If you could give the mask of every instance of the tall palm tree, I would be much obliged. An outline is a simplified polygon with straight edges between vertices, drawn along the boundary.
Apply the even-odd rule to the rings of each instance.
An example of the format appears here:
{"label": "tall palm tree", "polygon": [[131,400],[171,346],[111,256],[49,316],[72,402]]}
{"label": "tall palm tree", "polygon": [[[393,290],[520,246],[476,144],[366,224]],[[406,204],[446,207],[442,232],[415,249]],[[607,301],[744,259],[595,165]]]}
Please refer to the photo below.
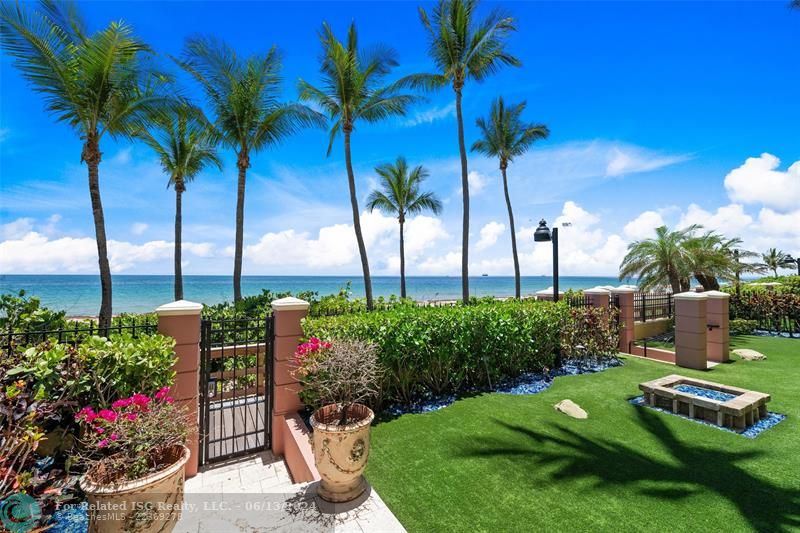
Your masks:
{"label": "tall palm tree", "polygon": [[427,88],[438,88],[450,83],[455,94],[459,150],[460,154],[463,213],[462,218],[462,297],[464,304],[469,302],[468,256],[469,234],[469,192],[467,155],[465,146],[462,107],[462,93],[465,83],[471,79],[479,82],[498,71],[503,65],[520,66],[520,61],[506,51],[506,38],[516,30],[514,19],[496,10],[492,11],[486,18],[478,21],[477,12],[478,0],[440,0],[429,15],[423,8],[419,8],[420,19],[428,35],[428,52],[439,72],[431,78],[415,80],[417,85]]}
{"label": "tall palm tree", "polygon": [[384,84],[384,79],[398,63],[394,51],[381,45],[365,50],[359,50],[356,26],[352,22],[349,28],[346,42],[339,41],[328,24],[324,22],[320,35],[323,51],[320,68],[323,83],[318,88],[301,79],[297,82],[301,101],[313,102],[328,114],[333,123],[331,127],[327,155],[331,153],[333,143],[339,132],[343,134],[345,158],[354,228],[362,266],[368,308],[373,309],[372,287],[367,253],[362,233],[351,154],[351,136],[356,124],[361,121],[373,123],[395,116],[404,116],[410,104],[418,100],[417,96],[401,93],[401,89],[410,83],[406,77],[390,84]]}
{"label": "tall palm tree", "polygon": [[671,231],[665,226],[657,227],[655,238],[632,242],[628,247],[628,251],[620,266],[619,279],[634,276],[638,277],[640,290],[646,290],[660,287],[671,286],[673,293],[685,292],[690,288],[689,277],[691,273],[688,266],[684,244],[701,226],[693,225],[681,230]]}
{"label": "tall palm tree", "polygon": [[241,57],[226,43],[210,38],[196,37],[187,40],[184,59],[178,62],[204,89],[208,102],[213,111],[216,132],[224,146],[232,148],[236,152],[238,173],[234,270],[233,281],[235,302],[242,298],[241,289],[245,190],[247,170],[251,165],[251,155],[267,147],[276,145],[303,127],[324,125],[324,117],[302,105],[279,102],[281,58],[277,48],[273,47],[265,54],[255,54],[248,57]]}
{"label": "tall palm tree", "polygon": [[99,326],[102,331],[109,326],[112,314],[112,284],[107,247],[107,241],[99,183],[99,166],[102,159],[101,141],[106,135],[116,138],[130,138],[146,124],[148,118],[162,111],[170,101],[159,93],[164,77],[145,67],[142,60],[151,54],[150,48],[135,36],[131,26],[121,21],[111,23],[102,30],[90,34],[74,5],[42,0],[38,9],[32,9],[20,3],[4,2],[0,6],[0,40],[6,53],[15,59],[15,65],[38,92],[43,94],[47,110],[55,115],[56,120],[70,125],[82,141],[81,163],[87,163],[89,191],[94,222],[101,284],[101,304],[99,312]]}
{"label": "tall palm tree", "polygon": [[774,277],[778,277],[777,270],[783,268],[792,268],[795,261],[792,257],[781,250],[777,250],[776,248],[770,248],[766,253],[762,254],[762,261],[764,266],[773,272]]}
{"label": "tall palm tree", "polygon": [[401,298],[406,298],[404,228],[406,217],[428,212],[439,214],[442,209],[442,203],[433,192],[423,192],[419,190],[423,181],[429,177],[428,171],[422,166],[416,166],[409,172],[408,163],[404,157],[398,157],[394,164],[387,163],[374,168],[381,179],[381,190],[375,190],[371,192],[367,200],[367,207],[371,212],[376,208],[388,215],[397,216],[400,228],[400,262]]}
{"label": "tall palm tree", "polygon": [[222,171],[222,162],[216,151],[216,145],[212,140],[210,126],[199,109],[184,105],[155,123],[155,127],[140,133],[142,139],[158,155],[163,171],[169,175],[168,187],[172,186],[175,191],[175,231],[174,244],[175,300],[183,300],[182,267],[181,263],[182,229],[182,195],[186,189],[186,184],[191,181],[205,168],[211,165]]}
{"label": "tall palm tree", "polygon": [[506,107],[502,96],[492,102],[490,113],[487,119],[481,117],[476,120],[476,124],[480,131],[482,138],[478,140],[472,145],[471,150],[476,151],[486,156],[498,158],[509,220],[515,276],[515,295],[518,300],[521,296],[521,288],[520,271],[516,241],[514,217],[509,193],[507,177],[507,166],[515,157],[523,155],[534,142],[549,137],[549,129],[543,124],[524,123],[520,117],[526,106],[526,101]]}

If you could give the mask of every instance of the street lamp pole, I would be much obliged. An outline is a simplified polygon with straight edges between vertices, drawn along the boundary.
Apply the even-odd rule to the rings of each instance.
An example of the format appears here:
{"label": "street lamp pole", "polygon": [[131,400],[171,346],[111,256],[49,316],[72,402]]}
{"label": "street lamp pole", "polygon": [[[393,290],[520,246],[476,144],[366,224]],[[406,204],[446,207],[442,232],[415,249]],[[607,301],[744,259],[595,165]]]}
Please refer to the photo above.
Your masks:
{"label": "street lamp pole", "polygon": [[553,298],[554,302],[558,302],[559,298],[559,276],[558,272],[559,268],[558,261],[558,228],[554,227],[552,231],[553,255]]}
{"label": "street lamp pole", "polygon": [[558,228],[554,227],[552,231],[547,227],[546,221],[543,218],[540,222],[538,227],[534,233],[534,242],[552,242],[553,246],[553,299],[556,303],[559,299],[558,268]]}

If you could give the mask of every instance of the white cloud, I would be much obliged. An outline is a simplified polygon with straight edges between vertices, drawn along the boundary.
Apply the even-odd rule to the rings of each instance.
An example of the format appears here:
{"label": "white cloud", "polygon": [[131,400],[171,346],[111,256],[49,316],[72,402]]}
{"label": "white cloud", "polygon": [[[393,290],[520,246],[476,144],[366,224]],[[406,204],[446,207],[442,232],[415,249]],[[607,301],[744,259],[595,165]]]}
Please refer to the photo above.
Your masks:
{"label": "white cloud", "polygon": [[796,209],[800,204],[800,161],[793,163],[786,172],[777,170],[781,161],[776,157],[768,153],[764,153],[759,157],[750,157],[741,165],[727,174],[724,181],[725,187],[732,201],[748,204],[759,204],[778,209]]}
{"label": "white cloud", "polygon": [[476,171],[470,171],[468,174],[468,180],[469,186],[470,196],[474,196],[479,194],[485,189],[488,180],[487,177]]}
{"label": "white cloud", "polygon": [[480,238],[478,242],[475,246],[476,251],[482,251],[494,245],[505,230],[506,228],[504,224],[492,221],[482,227],[480,231]]}
{"label": "white cloud", "polygon": [[686,212],[681,216],[677,228],[684,228],[693,224],[698,224],[703,226],[705,231],[711,230],[716,231],[730,237],[740,236],[744,231],[753,222],[753,218],[745,212],[743,206],[736,204],[732,204],[720,207],[713,213],[705,210],[696,204],[690,204]]}
{"label": "white cloud", "polygon": [[0,228],[4,239],[13,239],[20,238],[33,231],[33,218],[23,217],[2,225]]}
{"label": "white cloud", "polygon": [[636,147],[628,146],[613,146],[608,151],[606,155],[608,161],[606,167],[605,176],[614,177],[629,174],[651,171],[687,160],[689,157],[685,155],[664,155],[656,153]]}
{"label": "white cloud", "polygon": [[631,240],[641,240],[651,238],[655,235],[655,228],[665,225],[662,215],[655,211],[645,211],[624,226],[623,230],[624,236]]}
{"label": "white cloud", "polygon": [[455,116],[455,102],[452,102],[443,106],[436,106],[423,110],[418,111],[411,117],[403,122],[403,126],[411,127],[423,124],[428,124]]}
{"label": "white cloud", "polygon": [[120,166],[129,164],[131,161],[132,147],[127,147],[120,150],[111,158],[110,163],[114,165],[120,165]]}
{"label": "white cloud", "polygon": [[131,229],[131,233],[135,235],[141,235],[148,229],[149,225],[146,223],[141,222],[137,222],[132,225]]}

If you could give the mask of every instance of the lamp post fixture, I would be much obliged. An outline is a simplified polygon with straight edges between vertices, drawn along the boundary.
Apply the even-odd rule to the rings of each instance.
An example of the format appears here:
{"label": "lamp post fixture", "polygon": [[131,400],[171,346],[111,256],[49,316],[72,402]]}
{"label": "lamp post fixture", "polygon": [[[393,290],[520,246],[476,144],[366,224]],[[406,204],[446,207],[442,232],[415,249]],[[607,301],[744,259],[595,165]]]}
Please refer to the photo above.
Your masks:
{"label": "lamp post fixture", "polygon": [[558,228],[554,227],[552,231],[548,228],[545,220],[541,218],[539,225],[534,234],[534,242],[548,242],[552,241],[553,245],[553,299],[556,303],[559,299],[558,268]]}

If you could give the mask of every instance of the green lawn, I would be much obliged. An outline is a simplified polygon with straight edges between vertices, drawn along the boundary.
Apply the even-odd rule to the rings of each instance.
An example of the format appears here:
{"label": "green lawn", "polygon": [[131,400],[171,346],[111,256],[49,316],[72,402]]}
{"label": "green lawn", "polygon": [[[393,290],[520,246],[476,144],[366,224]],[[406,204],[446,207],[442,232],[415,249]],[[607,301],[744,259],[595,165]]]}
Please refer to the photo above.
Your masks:
{"label": "green lawn", "polygon": [[[373,446],[366,476],[408,531],[749,531],[800,530],[800,340],[739,336],[731,344],[763,351],[768,360],[720,365],[710,372],[699,372],[629,357],[624,366],[598,374],[557,378],[550,390],[531,396],[487,394],[465,399],[434,413],[407,415],[373,426]],[[626,400],[638,394],[638,383],[675,372],[772,394],[771,410],[788,415],[787,419],[753,440],[674,416],[629,404]],[[567,397],[588,410],[589,420],[574,420],[554,411],[552,405]]]}

